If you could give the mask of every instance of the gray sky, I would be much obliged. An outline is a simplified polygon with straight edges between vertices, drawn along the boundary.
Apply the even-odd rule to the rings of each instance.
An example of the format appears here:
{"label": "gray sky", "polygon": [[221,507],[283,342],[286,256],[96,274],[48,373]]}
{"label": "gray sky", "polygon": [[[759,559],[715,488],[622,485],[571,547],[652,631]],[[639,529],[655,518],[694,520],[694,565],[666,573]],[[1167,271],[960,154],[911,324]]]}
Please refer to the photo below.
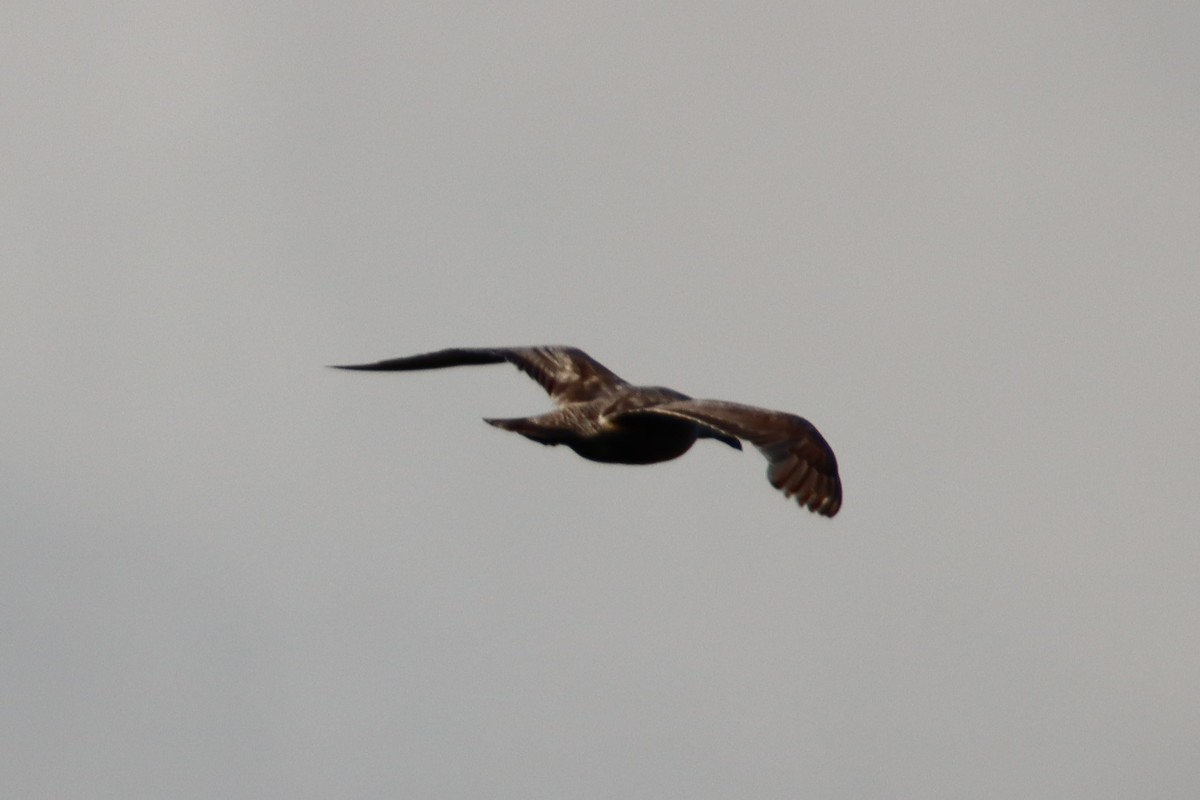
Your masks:
{"label": "gray sky", "polygon": [[[0,15],[1,164],[0,351],[5,374],[0,555],[0,795],[25,798],[565,798],[1188,798],[1200,790],[1200,508],[1200,360],[1200,12],[1190,3],[414,4],[8,2]],[[479,418],[539,413],[550,405],[537,386],[506,366],[403,375],[340,374],[321,367],[454,346],[575,343],[630,380],[792,411],[812,419],[840,456],[847,500],[834,521],[806,514],[767,486],[762,458],[705,441],[681,460],[649,468],[601,466],[487,427]]]}

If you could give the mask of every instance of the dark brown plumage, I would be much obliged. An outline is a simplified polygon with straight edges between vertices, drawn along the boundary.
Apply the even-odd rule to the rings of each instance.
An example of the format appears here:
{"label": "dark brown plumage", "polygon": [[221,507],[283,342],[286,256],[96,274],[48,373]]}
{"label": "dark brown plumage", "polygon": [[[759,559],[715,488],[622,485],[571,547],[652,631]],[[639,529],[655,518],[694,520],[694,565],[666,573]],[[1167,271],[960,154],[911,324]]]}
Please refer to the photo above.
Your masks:
{"label": "dark brown plumage", "polygon": [[633,386],[577,348],[558,346],[451,349],[366,364],[338,366],[339,370],[402,371],[509,362],[538,382],[558,406],[553,412],[534,417],[484,420],[488,423],[546,445],[566,445],[584,458],[609,463],[648,464],[674,459],[686,452],[698,438],[713,438],[739,450],[743,439],[756,446],[769,462],[767,476],[771,484],[812,511],[832,518],[841,507],[842,491],[835,455],[820,433],[806,419],[787,413],[718,400],[696,400],[669,388]]}

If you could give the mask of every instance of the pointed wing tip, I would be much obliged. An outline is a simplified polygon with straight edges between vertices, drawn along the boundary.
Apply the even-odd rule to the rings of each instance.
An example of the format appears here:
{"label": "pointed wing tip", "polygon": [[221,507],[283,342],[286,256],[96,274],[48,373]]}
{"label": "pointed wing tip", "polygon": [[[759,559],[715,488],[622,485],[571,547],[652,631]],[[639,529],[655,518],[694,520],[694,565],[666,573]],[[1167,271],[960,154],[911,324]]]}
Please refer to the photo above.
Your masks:
{"label": "pointed wing tip", "polygon": [[840,510],[841,506],[840,501],[829,502],[829,497],[822,500],[816,500],[806,503],[802,501],[797,502],[801,508],[805,509],[814,514],[828,518],[832,518],[836,516]]}
{"label": "pointed wing tip", "polygon": [[[806,469],[810,477],[806,483],[810,485],[789,486],[785,474],[774,475],[768,474],[768,480],[774,488],[782,492],[786,499],[795,501],[800,507],[820,516],[831,518],[837,515],[842,505],[842,493],[840,480],[836,474],[831,477],[825,476],[814,483],[811,479],[812,473]],[[825,483],[824,487],[819,485]]]}
{"label": "pointed wing tip", "polygon": [[809,511],[828,518],[832,518],[837,515],[842,505],[842,500],[840,486],[835,492],[824,496],[810,499],[808,503],[800,502],[802,506],[807,507]]}
{"label": "pointed wing tip", "polygon": [[841,506],[840,500],[834,503],[834,504],[813,509],[817,514],[830,518],[835,517],[840,510]]}

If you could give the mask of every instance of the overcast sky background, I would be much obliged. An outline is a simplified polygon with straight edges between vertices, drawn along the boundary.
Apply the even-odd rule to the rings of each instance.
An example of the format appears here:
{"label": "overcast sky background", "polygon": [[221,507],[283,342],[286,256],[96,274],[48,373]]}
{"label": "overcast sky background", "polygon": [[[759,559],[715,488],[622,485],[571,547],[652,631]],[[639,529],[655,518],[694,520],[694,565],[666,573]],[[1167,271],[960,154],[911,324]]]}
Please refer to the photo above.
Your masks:
{"label": "overcast sky background", "polygon": [[[663,798],[1192,798],[1200,788],[1200,424],[1200,7],[1193,3],[182,3],[16,2],[1,10],[0,337],[6,423],[0,431],[0,795],[17,798]],[[323,368],[452,346],[577,344],[629,380],[792,411],[812,419],[837,450],[847,494],[834,521],[808,514],[768,487],[762,457],[704,441],[679,461],[647,468],[598,465],[488,427],[479,420],[548,410],[540,388],[506,365],[384,376]]]}

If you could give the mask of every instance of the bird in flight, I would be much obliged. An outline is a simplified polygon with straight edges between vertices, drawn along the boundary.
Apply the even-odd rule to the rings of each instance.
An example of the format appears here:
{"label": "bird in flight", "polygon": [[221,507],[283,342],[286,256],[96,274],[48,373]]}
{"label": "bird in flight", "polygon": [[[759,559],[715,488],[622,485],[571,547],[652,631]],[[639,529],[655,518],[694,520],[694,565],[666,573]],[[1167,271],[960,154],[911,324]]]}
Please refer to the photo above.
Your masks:
{"label": "bird in flight", "polygon": [[566,345],[504,348],[455,348],[366,364],[338,365],[338,369],[373,371],[407,371],[508,362],[535,380],[547,392],[558,408],[540,416],[504,419],[484,419],[490,425],[520,434],[543,445],[565,445],[590,461],[627,464],[649,464],[675,459],[687,451],[700,438],[712,438],[741,451],[741,439],[755,445],[768,461],[767,478],[773,486],[811,511],[832,518],[841,508],[842,492],[835,454],[816,428],[804,418],[787,413],[719,400],[696,400],[670,388],[631,385],[581,350]]}

